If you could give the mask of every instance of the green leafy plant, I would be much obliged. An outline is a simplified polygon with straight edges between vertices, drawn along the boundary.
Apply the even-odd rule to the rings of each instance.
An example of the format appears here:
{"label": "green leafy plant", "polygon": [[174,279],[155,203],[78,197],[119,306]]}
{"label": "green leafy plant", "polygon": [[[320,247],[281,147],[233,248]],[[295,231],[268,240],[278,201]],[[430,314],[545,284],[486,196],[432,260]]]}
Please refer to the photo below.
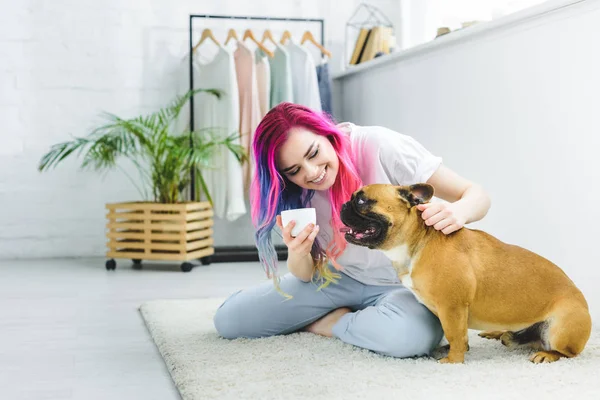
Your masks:
{"label": "green leafy plant", "polygon": [[[143,189],[152,188],[152,201],[163,203],[176,203],[181,201],[182,192],[191,182],[191,171],[195,171],[196,198],[201,198],[203,193],[212,206],[212,200],[202,173],[205,169],[218,167],[210,163],[211,157],[223,146],[234,154],[240,163],[247,162],[247,155],[242,146],[236,143],[238,136],[237,132],[227,135],[221,135],[218,128],[201,129],[192,131],[174,132],[176,121],[183,108],[192,96],[200,92],[208,93],[220,98],[221,92],[211,89],[197,89],[177,97],[171,104],[151,114],[129,119],[124,119],[109,113],[102,114],[107,123],[95,129],[85,137],[77,137],[70,141],[54,145],[40,160],[38,170],[45,171],[56,166],[71,155],[83,156],[80,168],[105,171],[118,167],[125,173],[146,200],[150,200],[148,193]],[[128,159],[137,167],[141,178],[135,181],[116,161],[122,157]]]}

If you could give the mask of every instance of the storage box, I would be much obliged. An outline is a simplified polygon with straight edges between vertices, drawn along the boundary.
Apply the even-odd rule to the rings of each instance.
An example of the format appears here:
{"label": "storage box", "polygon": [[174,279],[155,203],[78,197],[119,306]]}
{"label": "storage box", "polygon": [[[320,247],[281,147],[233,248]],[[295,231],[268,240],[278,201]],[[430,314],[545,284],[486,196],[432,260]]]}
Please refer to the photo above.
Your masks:
{"label": "storage box", "polygon": [[107,234],[108,244],[106,269],[116,269],[116,263],[113,258],[128,258],[138,265],[144,260],[182,261],[181,269],[186,272],[192,269],[193,265],[187,261],[200,258],[203,264],[209,263],[209,256],[214,254],[213,241],[213,211],[209,202],[193,202],[174,204],[165,204],[146,202],[130,202],[128,203],[115,203],[106,205],[108,212]]}

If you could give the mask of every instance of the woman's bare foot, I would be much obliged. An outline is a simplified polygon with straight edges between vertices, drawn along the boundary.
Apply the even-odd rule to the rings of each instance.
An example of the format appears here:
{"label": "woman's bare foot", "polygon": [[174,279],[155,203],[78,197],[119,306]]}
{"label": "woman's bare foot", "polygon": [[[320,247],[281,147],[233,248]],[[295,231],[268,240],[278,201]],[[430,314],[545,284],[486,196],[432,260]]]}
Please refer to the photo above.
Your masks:
{"label": "woman's bare foot", "polygon": [[309,325],[304,330],[310,332],[320,335],[328,337],[332,337],[332,330],[333,326],[337,323],[342,316],[352,311],[348,308],[344,307],[335,310]]}

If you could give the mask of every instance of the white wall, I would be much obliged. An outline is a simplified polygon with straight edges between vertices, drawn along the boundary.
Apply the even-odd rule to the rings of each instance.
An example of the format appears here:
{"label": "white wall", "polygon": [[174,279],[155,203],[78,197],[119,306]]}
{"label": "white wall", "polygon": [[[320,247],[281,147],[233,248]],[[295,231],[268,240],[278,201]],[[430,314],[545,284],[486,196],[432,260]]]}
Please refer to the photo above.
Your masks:
{"label": "white wall", "polygon": [[[98,114],[103,110],[126,116],[132,116],[163,106],[173,94],[175,67],[187,49],[189,13],[326,18],[326,46],[333,51],[332,69],[338,69],[344,44],[344,25],[358,1],[283,0],[277,1],[261,0],[249,2],[226,0],[145,1],[127,0],[22,0],[3,2],[0,20],[0,158],[0,257],[88,256],[104,254],[105,212],[104,203],[114,201],[136,200],[140,195],[118,171],[103,178],[96,174],[76,171],[77,162],[70,162],[49,173],[39,174],[35,169],[41,156],[52,144],[85,134],[99,121]],[[247,218],[239,221],[232,230],[219,225],[215,234],[217,244],[253,244],[252,229]],[[255,22],[225,23],[208,22],[219,39],[224,40],[228,28],[254,28],[261,34],[265,26]],[[283,32],[284,25],[273,23],[270,27],[277,37]],[[197,41],[201,26],[194,34]]]}
{"label": "white wall", "polygon": [[600,296],[596,293],[600,278],[597,255],[600,188],[600,123],[597,98],[600,87],[600,56],[597,50],[598,27],[600,23],[600,1],[590,0],[524,22],[471,36],[446,46],[441,43],[430,51],[414,52],[412,56],[339,78],[336,82],[341,92],[341,116],[362,125],[373,124],[387,126],[415,137],[434,153],[444,157],[446,165],[485,187],[491,195],[493,204],[488,216],[474,227],[485,229],[504,241],[522,246],[537,252],[561,266],[591,300],[591,306],[596,316],[600,318]]}
{"label": "white wall", "polygon": [[464,22],[477,21],[484,23],[538,4],[547,0],[399,0],[401,7],[401,18],[398,24],[402,33],[402,48],[407,49],[432,40],[436,37],[438,28],[443,27],[449,28],[453,31],[462,28]]}

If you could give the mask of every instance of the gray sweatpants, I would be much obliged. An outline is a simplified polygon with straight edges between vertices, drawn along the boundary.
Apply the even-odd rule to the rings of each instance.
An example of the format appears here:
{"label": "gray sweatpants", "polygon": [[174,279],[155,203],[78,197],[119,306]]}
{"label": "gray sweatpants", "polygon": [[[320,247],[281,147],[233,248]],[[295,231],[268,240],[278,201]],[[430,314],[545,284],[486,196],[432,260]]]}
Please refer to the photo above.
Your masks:
{"label": "gray sweatpants", "polygon": [[419,302],[409,290],[402,286],[381,286],[365,285],[342,273],[342,277],[338,282],[318,291],[316,283],[305,283],[288,273],[281,279],[281,287],[284,292],[292,295],[293,299],[287,300],[275,291],[271,281],[234,293],[219,307],[214,318],[214,323],[217,331],[223,338],[232,339],[243,337],[254,338],[292,333],[301,329],[337,308],[349,307],[353,312],[344,315],[333,328],[333,335],[344,342],[382,354],[395,357],[409,357],[427,355],[438,345],[444,335],[438,318]]}

